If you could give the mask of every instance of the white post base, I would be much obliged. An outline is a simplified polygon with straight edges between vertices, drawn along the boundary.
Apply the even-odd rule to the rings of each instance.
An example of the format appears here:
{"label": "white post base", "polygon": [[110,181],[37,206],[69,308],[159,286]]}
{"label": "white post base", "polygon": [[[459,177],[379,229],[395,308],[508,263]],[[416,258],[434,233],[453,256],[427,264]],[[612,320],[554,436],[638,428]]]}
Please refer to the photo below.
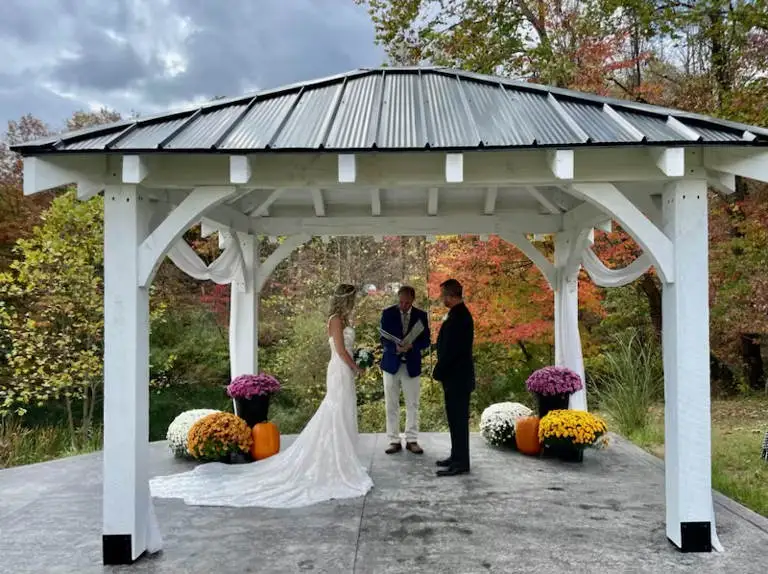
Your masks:
{"label": "white post base", "polygon": [[711,451],[709,342],[707,181],[683,180],[669,185],[663,196],[664,233],[674,245],[674,283],[663,283],[663,342],[665,385],[665,435],[666,531],[668,539],[683,552],[705,552],[721,548],[715,530],[711,478]]}
{"label": "white post base", "polygon": [[138,248],[149,233],[151,210],[148,203],[135,186],[110,186],[105,190],[104,203],[104,405],[103,560],[105,564],[130,564],[145,552],[159,550],[162,544],[154,517],[149,489],[149,296],[148,289],[139,286]]}

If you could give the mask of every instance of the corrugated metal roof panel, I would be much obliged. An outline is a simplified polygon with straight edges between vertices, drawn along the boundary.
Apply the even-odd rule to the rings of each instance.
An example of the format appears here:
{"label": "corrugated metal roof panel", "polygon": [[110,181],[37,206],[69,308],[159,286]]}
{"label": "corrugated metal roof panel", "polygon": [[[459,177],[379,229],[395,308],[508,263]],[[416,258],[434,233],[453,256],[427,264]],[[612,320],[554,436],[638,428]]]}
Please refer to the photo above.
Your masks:
{"label": "corrugated metal roof panel", "polygon": [[[258,151],[267,149],[316,150],[324,147],[336,150],[385,149],[476,149],[482,146],[508,148],[533,145],[576,146],[595,144],[637,144],[636,138],[602,109],[607,103],[651,143],[697,145],[666,123],[670,114],[702,136],[701,142],[738,145],[759,145],[768,143],[767,129],[633,102],[626,102],[572,91],[441,68],[384,68],[363,70],[261,92],[253,96],[206,103],[196,108],[141,119],[111,149],[115,151],[141,152],[157,149],[160,143],[169,140],[163,149],[178,152],[210,149],[225,134],[219,150]],[[132,122],[125,122],[18,145],[11,149],[25,153],[101,151]],[[754,143],[741,139],[744,130],[757,134]]]}
{"label": "corrugated metal roof panel", "polygon": [[466,97],[481,140],[485,146],[528,146],[534,143],[535,137],[520,111],[519,101],[511,91],[495,86],[477,82],[468,82],[464,81],[463,86]]}
{"label": "corrugated metal roof panel", "polygon": [[247,104],[228,106],[204,113],[187,126],[164,147],[170,149],[204,149],[211,148],[231,124],[245,109]]}
{"label": "corrugated metal roof panel", "polygon": [[122,130],[118,130],[113,132],[85,139],[78,140],[74,140],[63,145],[59,149],[68,151],[81,150],[91,150],[104,149],[104,146],[118,134]]}
{"label": "corrugated metal roof panel", "polygon": [[141,150],[154,149],[166,138],[186,121],[186,117],[163,122],[140,125],[129,133],[113,147],[117,150],[127,150],[136,149]]}
{"label": "corrugated metal roof panel", "polygon": [[683,124],[700,134],[705,141],[729,142],[742,141],[742,135],[738,133],[704,127],[681,120]]}
{"label": "corrugated metal roof panel", "polygon": [[424,74],[422,78],[422,104],[425,109],[427,139],[432,147],[447,148],[472,147],[478,146],[481,142],[474,120],[468,113],[468,105],[462,92],[461,82],[456,78],[434,74]]}
{"label": "corrugated metal roof panel", "polygon": [[384,78],[384,98],[376,141],[379,148],[425,148],[428,144],[420,82],[420,76],[416,74],[399,74],[386,74]]}
{"label": "corrugated metal roof panel", "polygon": [[603,112],[602,107],[591,104],[587,104],[575,102],[560,97],[559,101],[568,114],[571,115],[585,133],[596,143],[627,142],[633,142],[635,141],[630,134],[623,129],[620,125]]}
{"label": "corrugated metal roof panel", "polygon": [[255,102],[253,106],[220,145],[220,149],[265,149],[286,117],[298,96],[298,91]]}
{"label": "corrugated metal roof panel", "polygon": [[309,90],[304,90],[295,107],[277,137],[272,147],[276,149],[285,148],[290,149],[297,148],[316,149],[322,146],[335,111],[337,99],[344,87],[344,83],[340,83]]}
{"label": "corrugated metal roof panel", "polygon": [[627,120],[641,132],[645,134],[648,142],[681,141],[686,141],[685,138],[666,124],[666,117],[662,118],[629,112],[622,110],[617,110],[619,114]]}
{"label": "corrugated metal roof panel", "polygon": [[544,95],[520,90],[516,95],[519,99],[521,106],[521,112],[531,126],[532,130],[536,137],[537,143],[541,145],[576,145],[582,142],[555,110]]}
{"label": "corrugated metal roof panel", "polygon": [[371,75],[349,80],[339,106],[337,114],[326,142],[326,148],[357,149],[370,147],[374,140],[378,117],[381,106],[383,79],[381,75]]}

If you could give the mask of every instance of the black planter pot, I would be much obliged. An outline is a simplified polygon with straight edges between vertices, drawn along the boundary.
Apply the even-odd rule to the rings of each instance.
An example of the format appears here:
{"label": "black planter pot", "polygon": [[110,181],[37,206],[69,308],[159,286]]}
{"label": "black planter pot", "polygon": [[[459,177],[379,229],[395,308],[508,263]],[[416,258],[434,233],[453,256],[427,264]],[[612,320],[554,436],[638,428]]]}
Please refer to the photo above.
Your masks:
{"label": "black planter pot", "polygon": [[553,410],[563,410],[568,409],[570,394],[554,395],[544,395],[536,393],[536,398],[538,407],[539,417],[542,418],[548,413]]}
{"label": "black planter pot", "polygon": [[584,449],[579,447],[564,445],[548,445],[543,448],[541,458],[558,459],[564,462],[579,463],[583,462]]}
{"label": "black planter pot", "polygon": [[270,395],[258,395],[249,399],[237,398],[235,400],[237,407],[237,415],[241,418],[245,420],[249,427],[252,427],[259,423],[267,421],[270,399]]}
{"label": "black planter pot", "polygon": [[246,453],[237,452],[232,452],[217,461],[226,464],[246,464],[252,462],[252,459],[250,455]]}

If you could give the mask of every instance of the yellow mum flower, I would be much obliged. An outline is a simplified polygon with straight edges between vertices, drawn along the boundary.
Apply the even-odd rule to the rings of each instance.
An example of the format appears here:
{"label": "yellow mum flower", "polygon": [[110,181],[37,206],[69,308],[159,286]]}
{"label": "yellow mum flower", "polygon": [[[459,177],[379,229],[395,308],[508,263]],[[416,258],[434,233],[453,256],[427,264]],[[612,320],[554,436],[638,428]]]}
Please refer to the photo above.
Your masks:
{"label": "yellow mum flower", "polygon": [[541,421],[539,427],[539,438],[541,442],[555,440],[559,442],[563,439],[569,440],[574,444],[589,446],[593,445],[607,430],[607,426],[604,420],[597,416],[585,411],[565,410],[558,410],[549,412]]}

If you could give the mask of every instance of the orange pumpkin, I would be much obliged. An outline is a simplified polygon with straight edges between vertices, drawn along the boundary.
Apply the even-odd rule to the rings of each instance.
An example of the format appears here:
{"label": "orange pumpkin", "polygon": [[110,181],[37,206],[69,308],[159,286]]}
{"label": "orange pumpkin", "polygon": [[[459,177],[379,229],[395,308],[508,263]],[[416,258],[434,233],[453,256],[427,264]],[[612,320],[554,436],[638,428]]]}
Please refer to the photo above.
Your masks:
{"label": "orange pumpkin", "polygon": [[280,435],[277,426],[271,422],[262,422],[255,425],[252,430],[252,434],[253,442],[251,448],[251,456],[256,460],[260,460],[265,459],[279,452],[280,448]]}
{"label": "orange pumpkin", "polygon": [[540,454],[542,447],[539,441],[538,430],[540,418],[532,416],[528,417],[519,418],[516,422],[515,438],[517,447],[520,452],[524,454],[535,456]]}

